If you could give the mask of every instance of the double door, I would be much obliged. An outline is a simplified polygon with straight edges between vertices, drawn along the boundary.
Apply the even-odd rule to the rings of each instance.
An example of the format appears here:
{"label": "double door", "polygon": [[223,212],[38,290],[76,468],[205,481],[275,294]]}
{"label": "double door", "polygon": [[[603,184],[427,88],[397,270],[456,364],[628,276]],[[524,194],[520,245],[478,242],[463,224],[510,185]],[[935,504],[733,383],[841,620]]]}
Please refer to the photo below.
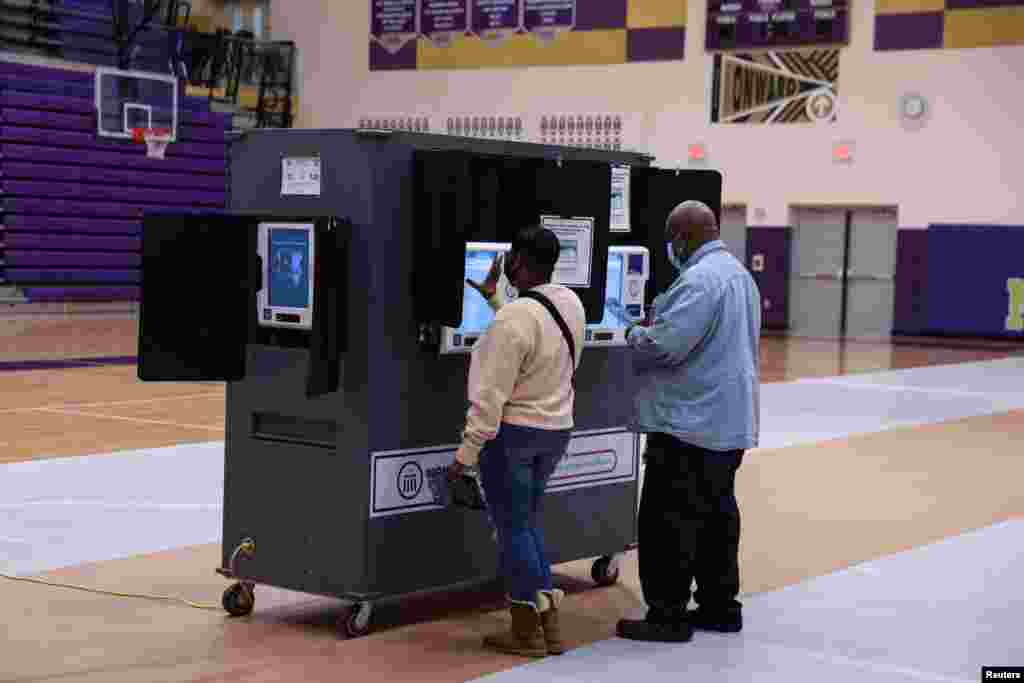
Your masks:
{"label": "double door", "polygon": [[861,338],[888,339],[892,334],[895,281],[896,248],[898,223],[896,209],[887,207],[869,208],[797,207],[793,211],[792,263],[790,281],[790,333],[797,336],[825,338]]}

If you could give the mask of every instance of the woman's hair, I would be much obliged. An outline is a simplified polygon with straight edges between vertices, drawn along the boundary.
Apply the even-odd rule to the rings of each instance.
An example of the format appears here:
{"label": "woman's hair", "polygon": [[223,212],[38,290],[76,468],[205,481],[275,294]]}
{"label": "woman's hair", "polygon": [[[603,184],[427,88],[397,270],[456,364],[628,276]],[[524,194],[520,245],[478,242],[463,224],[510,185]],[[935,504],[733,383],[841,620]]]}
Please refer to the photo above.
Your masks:
{"label": "woman's hair", "polygon": [[551,277],[560,255],[560,244],[554,233],[549,229],[536,225],[532,225],[521,230],[512,242],[511,251],[518,254],[526,263],[530,270],[538,275],[547,278]]}

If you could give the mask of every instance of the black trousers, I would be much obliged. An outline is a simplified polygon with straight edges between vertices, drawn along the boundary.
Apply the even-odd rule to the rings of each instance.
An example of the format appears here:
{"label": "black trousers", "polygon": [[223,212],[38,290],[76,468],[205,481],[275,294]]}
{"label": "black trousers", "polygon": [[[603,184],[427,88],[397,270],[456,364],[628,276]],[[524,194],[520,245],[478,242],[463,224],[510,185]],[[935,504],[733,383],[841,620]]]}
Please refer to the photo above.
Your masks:
{"label": "black trousers", "polygon": [[697,581],[696,601],[700,607],[712,610],[738,606],[739,580],[738,553],[740,534],[740,514],[735,494],[735,475],[742,461],[744,451],[711,451],[687,444],[665,434],[649,434],[645,455],[646,469],[639,515],[639,566],[641,585],[646,603],[653,609],[685,609],[690,599],[693,578]]}

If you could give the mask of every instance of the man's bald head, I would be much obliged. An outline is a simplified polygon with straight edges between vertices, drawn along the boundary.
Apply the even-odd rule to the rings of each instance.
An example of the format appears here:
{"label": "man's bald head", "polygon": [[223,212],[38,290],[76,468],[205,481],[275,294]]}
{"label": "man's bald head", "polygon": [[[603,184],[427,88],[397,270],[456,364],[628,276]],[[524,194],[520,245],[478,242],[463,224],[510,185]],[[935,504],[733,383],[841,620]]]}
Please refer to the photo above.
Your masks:
{"label": "man's bald head", "polygon": [[685,241],[696,247],[719,237],[719,229],[714,212],[705,204],[699,201],[691,200],[679,204],[670,214],[667,220],[665,231],[666,241],[678,242]]}

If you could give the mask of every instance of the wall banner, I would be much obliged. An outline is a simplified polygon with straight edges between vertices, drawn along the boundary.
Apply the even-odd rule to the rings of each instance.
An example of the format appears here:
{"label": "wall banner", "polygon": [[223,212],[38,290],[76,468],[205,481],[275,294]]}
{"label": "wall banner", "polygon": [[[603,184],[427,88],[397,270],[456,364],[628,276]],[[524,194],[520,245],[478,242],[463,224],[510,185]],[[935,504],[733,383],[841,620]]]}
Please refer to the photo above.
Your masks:
{"label": "wall banner", "polygon": [[819,50],[780,51],[736,54],[716,54],[713,65],[711,122],[717,124],[827,124],[836,122],[838,113],[839,50]]}

